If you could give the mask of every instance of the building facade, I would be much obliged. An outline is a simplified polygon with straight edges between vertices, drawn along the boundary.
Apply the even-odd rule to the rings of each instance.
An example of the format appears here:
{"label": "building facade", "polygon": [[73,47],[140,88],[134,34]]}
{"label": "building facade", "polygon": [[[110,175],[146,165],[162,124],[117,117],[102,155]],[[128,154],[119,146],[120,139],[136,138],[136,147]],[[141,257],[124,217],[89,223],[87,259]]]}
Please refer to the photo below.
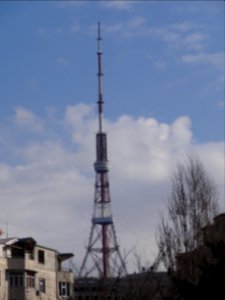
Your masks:
{"label": "building facade", "polygon": [[64,268],[64,262],[73,257],[73,254],[69,253],[60,253],[56,250],[41,246],[32,238],[28,237],[29,238],[12,238],[0,239],[0,300],[66,300],[73,299],[74,295],[73,293],[74,275],[72,271]]}
{"label": "building facade", "polygon": [[210,299],[225,300],[225,213],[222,213],[214,218],[214,222],[208,225],[202,229],[202,239],[201,243],[197,248],[190,252],[182,253],[177,256],[177,269],[175,274],[175,281],[183,300],[184,299]]}

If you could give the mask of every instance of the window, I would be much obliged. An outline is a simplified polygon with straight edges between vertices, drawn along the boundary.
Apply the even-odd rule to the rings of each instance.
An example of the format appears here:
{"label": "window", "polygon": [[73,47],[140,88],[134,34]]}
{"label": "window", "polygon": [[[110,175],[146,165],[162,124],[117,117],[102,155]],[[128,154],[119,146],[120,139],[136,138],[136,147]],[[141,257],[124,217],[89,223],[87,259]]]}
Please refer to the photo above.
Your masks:
{"label": "window", "polygon": [[46,291],[46,284],[45,279],[41,278],[39,280],[39,291],[43,293],[47,292]]}
{"label": "window", "polygon": [[38,250],[38,262],[44,264],[45,262],[45,254],[43,250]]}
{"label": "window", "polygon": [[27,272],[26,275],[26,287],[30,288],[34,288],[35,286],[35,276],[33,272]]}
{"label": "window", "polygon": [[18,288],[23,287],[23,273],[9,273],[9,283],[10,287],[14,288]]}
{"label": "window", "polygon": [[70,283],[68,282],[59,282],[59,295],[62,296],[70,296]]}

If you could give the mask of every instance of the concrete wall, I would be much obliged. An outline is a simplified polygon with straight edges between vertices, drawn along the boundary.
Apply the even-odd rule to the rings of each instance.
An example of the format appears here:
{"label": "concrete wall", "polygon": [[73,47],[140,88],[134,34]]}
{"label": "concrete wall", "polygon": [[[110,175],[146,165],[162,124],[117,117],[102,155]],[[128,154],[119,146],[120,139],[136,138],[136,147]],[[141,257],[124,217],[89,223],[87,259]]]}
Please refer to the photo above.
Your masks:
{"label": "concrete wall", "polygon": [[[72,272],[67,272],[59,271],[58,253],[54,250],[49,249],[41,246],[35,246],[32,253],[25,253],[24,257],[11,257],[10,249],[3,249],[3,245],[0,245],[0,300],[56,300],[60,298],[58,297],[59,291],[59,281],[71,283],[71,295],[73,295],[73,284],[74,278]],[[15,273],[20,272],[22,275],[23,285],[19,287],[11,286],[10,283],[10,272]],[[27,286],[27,277],[34,279],[34,286]],[[45,291],[41,291],[40,284],[40,280],[45,280]],[[44,261],[39,259],[39,251],[42,251]]]}

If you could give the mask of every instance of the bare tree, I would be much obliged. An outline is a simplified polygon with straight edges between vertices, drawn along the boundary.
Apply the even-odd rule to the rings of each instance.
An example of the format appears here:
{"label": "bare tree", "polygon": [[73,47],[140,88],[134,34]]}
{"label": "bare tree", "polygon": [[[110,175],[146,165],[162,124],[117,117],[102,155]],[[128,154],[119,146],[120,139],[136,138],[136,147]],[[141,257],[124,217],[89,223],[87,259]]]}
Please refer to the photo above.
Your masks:
{"label": "bare tree", "polygon": [[202,237],[202,228],[210,224],[218,212],[218,204],[217,191],[215,185],[206,173],[201,163],[198,158],[188,157],[188,164],[179,164],[177,170],[172,179],[172,188],[171,193],[168,199],[167,208],[167,216],[161,215],[159,230],[158,243],[162,261],[166,268],[174,270],[176,265],[176,257],[181,253],[186,253],[192,251],[200,245]]}
{"label": "bare tree", "polygon": [[178,293],[178,299],[187,300],[196,298],[201,299],[209,296],[214,298],[216,292],[216,299],[224,299],[225,295],[225,291],[224,287],[225,281],[225,242],[224,235],[225,229],[224,225],[225,217],[224,213],[219,215],[218,195],[216,187],[213,181],[206,173],[201,163],[198,158],[189,157],[187,164],[179,164],[175,173],[172,179],[172,187],[167,204],[166,216],[161,214],[158,239],[159,253],[161,260],[168,271],[169,276]]}

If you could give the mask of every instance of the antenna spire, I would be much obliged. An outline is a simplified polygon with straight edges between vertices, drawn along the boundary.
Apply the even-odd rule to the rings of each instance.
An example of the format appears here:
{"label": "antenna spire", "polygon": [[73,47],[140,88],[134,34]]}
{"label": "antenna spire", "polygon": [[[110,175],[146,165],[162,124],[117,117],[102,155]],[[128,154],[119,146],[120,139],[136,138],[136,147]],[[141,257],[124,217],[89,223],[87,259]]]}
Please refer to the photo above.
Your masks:
{"label": "antenna spire", "polygon": [[99,21],[98,24],[98,36],[97,40],[98,44],[98,50],[97,54],[98,58],[98,75],[97,73],[98,79],[98,105],[99,123],[99,132],[102,132],[102,128],[103,112],[103,106],[104,100],[103,102],[102,84],[102,79],[103,75],[102,70],[102,62],[101,57],[102,59],[101,43],[102,39],[101,34],[101,25]]}

